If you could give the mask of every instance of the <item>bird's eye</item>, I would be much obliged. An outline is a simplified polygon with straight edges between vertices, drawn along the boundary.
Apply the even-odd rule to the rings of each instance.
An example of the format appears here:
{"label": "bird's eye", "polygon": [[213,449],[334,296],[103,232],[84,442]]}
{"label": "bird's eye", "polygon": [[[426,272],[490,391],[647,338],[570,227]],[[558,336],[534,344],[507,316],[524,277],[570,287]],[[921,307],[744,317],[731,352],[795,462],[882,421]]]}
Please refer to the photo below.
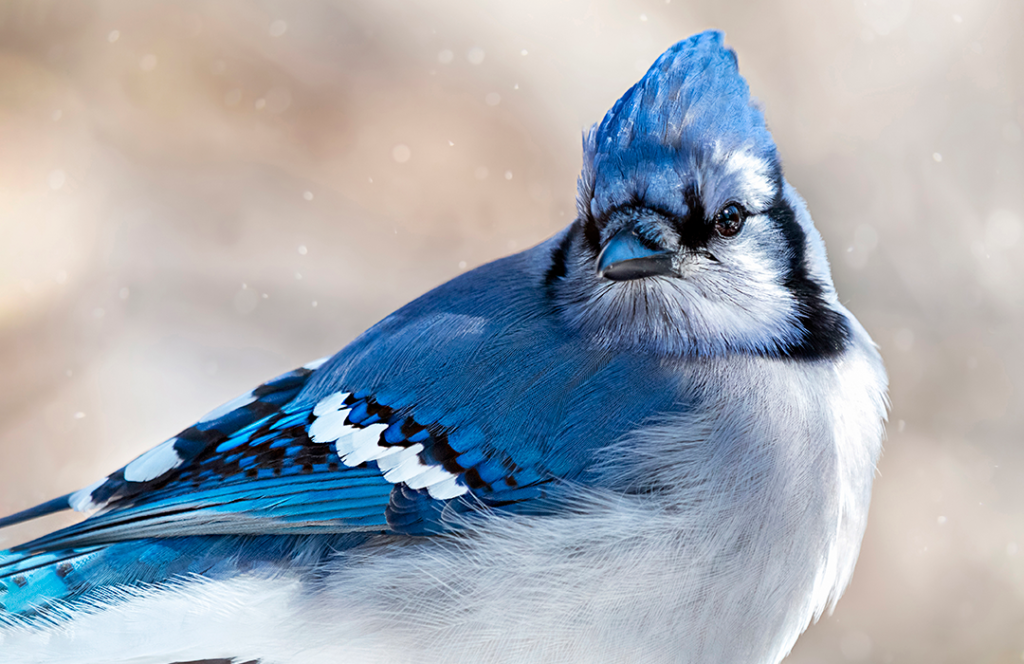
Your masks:
{"label": "bird's eye", "polygon": [[715,228],[718,234],[724,237],[732,237],[739,233],[743,226],[746,215],[746,211],[740,206],[736,204],[729,204],[722,209],[716,216],[714,220]]}

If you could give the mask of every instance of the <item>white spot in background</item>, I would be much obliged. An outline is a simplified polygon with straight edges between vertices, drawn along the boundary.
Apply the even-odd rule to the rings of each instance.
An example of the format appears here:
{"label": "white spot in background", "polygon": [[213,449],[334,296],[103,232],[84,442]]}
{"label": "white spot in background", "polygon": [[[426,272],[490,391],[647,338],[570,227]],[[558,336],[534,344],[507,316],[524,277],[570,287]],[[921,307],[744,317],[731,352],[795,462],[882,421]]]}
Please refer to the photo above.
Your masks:
{"label": "white spot in background", "polygon": [[302,280],[302,274],[299,272],[295,272],[295,276],[294,274],[296,280]]}
{"label": "white spot in background", "polygon": [[646,14],[642,14],[638,17],[641,22],[645,22],[649,19],[648,18]]}
{"label": "white spot in background", "polygon": [[266,107],[266,98],[258,98],[254,103],[254,108],[257,110],[261,110]]}
{"label": "white spot in background", "polygon": [[243,284],[242,288],[236,293],[233,299],[233,306],[236,312],[242,315],[246,315],[252,312],[257,307],[260,298],[256,292]]}
{"label": "white spot in background", "polygon": [[225,403],[210,411],[198,420],[199,423],[209,422],[218,418],[238,408],[243,407],[256,401],[256,397],[250,392],[249,392]]}
{"label": "white spot in background", "polygon": [[905,420],[900,419],[898,422],[897,426],[897,430],[900,434],[901,433],[905,430],[906,426],[906,424]]}
{"label": "white spot in background", "polygon": [[1005,141],[1012,143],[1016,143],[1020,141],[1022,136],[1021,128],[1014,122],[1010,121],[1003,125],[1002,134]]}
{"label": "white spot in background", "polygon": [[467,262],[465,261],[461,261],[457,264],[460,270],[465,270],[467,266]]}
{"label": "white spot in background", "polygon": [[127,300],[130,296],[130,289],[127,287],[123,287],[118,290],[118,295],[121,300]]}
{"label": "white spot in background", "polygon": [[411,158],[411,150],[406,144],[398,144],[393,147],[392,154],[393,159],[398,163],[407,163]]}
{"label": "white spot in background", "polygon": [[64,185],[66,181],[66,176],[63,170],[57,169],[50,172],[47,177],[48,186],[55,191],[61,189]]}
{"label": "white spot in background", "polygon": [[107,42],[112,43],[117,42],[120,36],[120,31],[115,29],[109,32],[107,36]]}
{"label": "white spot in background", "polygon": [[934,152],[932,155],[933,160],[937,163],[941,163],[943,159],[943,158],[942,154],[938,152]]}
{"label": "white spot in background", "polygon": [[292,97],[289,89],[285,87],[274,87],[268,91],[265,97],[267,111],[273,114],[280,114],[286,111],[292,105]]}
{"label": "white spot in background", "polygon": [[843,636],[840,641],[840,649],[845,659],[849,661],[861,661],[867,659],[870,655],[872,648],[872,643],[870,637],[859,631],[852,631]]}
{"label": "white spot in background", "polygon": [[501,97],[499,93],[495,92],[490,92],[485,97],[485,103],[490,106],[495,106],[499,105],[501,101]]}
{"label": "white spot in background", "polygon": [[312,307],[314,308],[318,307],[318,303],[315,299],[313,302],[312,300]]}
{"label": "white spot in background", "polygon": [[1006,209],[996,209],[988,217],[985,228],[985,245],[996,250],[1003,250],[1012,248],[1019,242],[1024,228],[1021,221],[1014,212]]}
{"label": "white spot in background", "polygon": [[875,229],[869,225],[859,225],[855,232],[854,242],[856,247],[861,250],[870,252],[878,245],[878,235]]}
{"label": "white spot in background", "polygon": [[270,24],[268,32],[273,37],[280,37],[287,31],[288,25],[286,21],[278,19],[274,21]]}
{"label": "white spot in background", "polygon": [[243,94],[241,89],[235,88],[226,92],[224,96],[224,105],[231,106],[237,105],[241,100]]}
{"label": "white spot in background", "polygon": [[[1006,551],[1008,556],[1015,556],[1018,552],[1018,546],[1016,542],[1007,543],[1007,547]],[[1024,656],[1021,657],[1024,659]]]}
{"label": "white spot in background", "polygon": [[485,53],[483,49],[479,47],[473,47],[468,50],[466,56],[469,62],[474,65],[480,65],[484,61]]}
{"label": "white spot in background", "polygon": [[312,371],[314,371],[322,366],[331,356],[326,356],[310,362],[302,366],[302,368]]}
{"label": "white spot in background", "polygon": [[269,299],[269,294],[265,293],[263,293],[261,297],[264,299]]}
{"label": "white spot in background", "polygon": [[525,49],[521,50],[521,56],[526,56],[528,55],[528,51]]}
{"label": "white spot in background", "polygon": [[145,453],[127,465],[124,470],[124,477],[127,481],[136,482],[146,482],[161,476],[181,464],[183,460],[174,448],[175,438],[171,438]]}
{"label": "white spot in background", "polygon": [[901,328],[896,330],[893,336],[894,345],[900,350],[904,352],[908,352],[913,348],[914,342],[914,332],[908,328]]}
{"label": "white spot in background", "polygon": [[478,166],[474,171],[474,175],[477,180],[483,180],[487,178],[489,174],[489,170],[484,166]]}
{"label": "white spot in background", "polygon": [[86,417],[85,413],[81,411],[77,411],[79,412],[74,413],[73,418],[77,420],[78,420],[82,419]]}
{"label": "white spot in background", "polygon": [[940,527],[941,526],[946,524],[948,520],[946,516],[942,515],[941,515],[937,517],[937,523]]}
{"label": "white spot in background", "polygon": [[314,194],[310,191],[306,190],[303,194],[303,198],[307,201],[312,201],[314,197]]}
{"label": "white spot in background", "polygon": [[506,170],[504,174],[504,176],[506,180],[510,180],[513,178],[513,174],[511,170]]}
{"label": "white spot in background", "polygon": [[519,85],[517,82],[513,87],[514,90],[519,90]]}
{"label": "white spot in background", "polygon": [[958,14],[953,14],[952,16],[952,20],[956,23],[962,23],[963,21],[962,17]]}
{"label": "white spot in background", "polygon": [[446,49],[439,52],[437,56],[438,62],[446,65],[451,63],[454,58],[454,53],[450,50]]}
{"label": "white spot in background", "polygon": [[56,109],[51,115],[51,117],[53,121],[57,121],[61,120],[63,114],[61,109]]}
{"label": "white spot in background", "polygon": [[153,71],[157,66],[158,61],[156,56],[153,54],[146,54],[140,59],[139,63],[139,67],[144,71]]}
{"label": "white spot in background", "polygon": [[307,255],[308,251],[307,247],[304,245],[299,245],[297,249],[297,252],[301,255]]}
{"label": "white spot in background", "polygon": [[855,229],[854,236],[854,242],[847,257],[847,262],[854,268],[859,269],[864,267],[877,245],[879,240],[877,231],[870,225],[862,224]]}
{"label": "white spot in background", "polygon": [[104,477],[77,491],[71,494],[68,501],[71,508],[78,512],[88,512],[100,506],[92,501],[92,492],[98,488],[106,482],[108,478]]}
{"label": "white spot in background", "polygon": [[855,4],[855,9],[862,22],[875,33],[881,36],[887,35],[904,24],[911,14],[912,4],[911,0],[863,0]]}

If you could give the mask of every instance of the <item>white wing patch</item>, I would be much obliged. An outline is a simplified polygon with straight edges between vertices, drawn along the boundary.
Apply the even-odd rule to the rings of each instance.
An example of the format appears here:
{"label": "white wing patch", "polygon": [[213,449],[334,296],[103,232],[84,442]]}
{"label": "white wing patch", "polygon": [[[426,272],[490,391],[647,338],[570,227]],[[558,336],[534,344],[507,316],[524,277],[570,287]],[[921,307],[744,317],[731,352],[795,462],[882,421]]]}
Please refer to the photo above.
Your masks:
{"label": "white wing patch", "polygon": [[171,438],[146,452],[128,464],[124,469],[124,479],[133,482],[144,482],[152,480],[179,466],[183,461],[174,448],[175,438]]}
{"label": "white wing patch", "polygon": [[412,489],[426,489],[433,498],[441,500],[454,498],[467,493],[468,488],[458,481],[458,477],[437,464],[426,464],[420,455],[425,449],[421,442],[405,447],[397,445],[380,445],[383,433],[388,429],[388,425],[380,422],[363,427],[345,424],[351,409],[343,405],[350,393],[337,392],[321,399],[312,410],[315,418],[308,431],[310,439],[317,443],[331,443],[343,463],[348,467],[354,467],[371,460],[376,460],[379,468],[388,482],[397,483],[403,482]]}

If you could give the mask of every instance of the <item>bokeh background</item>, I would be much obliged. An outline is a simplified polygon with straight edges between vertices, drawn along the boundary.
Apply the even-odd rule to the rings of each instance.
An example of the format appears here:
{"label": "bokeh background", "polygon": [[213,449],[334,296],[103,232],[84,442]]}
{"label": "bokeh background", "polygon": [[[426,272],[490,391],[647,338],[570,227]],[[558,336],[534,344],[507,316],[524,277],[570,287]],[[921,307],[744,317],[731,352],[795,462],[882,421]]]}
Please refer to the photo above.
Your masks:
{"label": "bokeh background", "polygon": [[[572,220],[581,135],[670,43],[704,28],[724,29],[778,142],[790,180],[804,195],[829,248],[839,294],[880,344],[890,373],[893,412],[857,575],[838,609],[803,636],[788,662],[1019,662],[1024,656],[1024,453],[1021,411],[1024,362],[1024,0],[787,0],[765,3],[712,0],[560,1],[115,2],[0,1],[0,513],[9,513],[88,484],[259,381],[336,350],[389,311],[461,271],[536,243]],[[67,522],[65,515],[0,533],[0,548]]]}

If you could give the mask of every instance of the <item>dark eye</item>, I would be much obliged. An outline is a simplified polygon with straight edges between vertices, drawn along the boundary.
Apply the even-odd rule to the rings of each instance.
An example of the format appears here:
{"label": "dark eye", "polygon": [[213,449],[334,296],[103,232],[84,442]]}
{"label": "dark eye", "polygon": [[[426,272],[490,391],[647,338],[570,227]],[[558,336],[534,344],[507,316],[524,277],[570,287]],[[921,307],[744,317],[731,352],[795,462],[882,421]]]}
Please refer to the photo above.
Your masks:
{"label": "dark eye", "polygon": [[743,226],[746,215],[746,211],[740,206],[736,204],[729,204],[722,209],[715,217],[714,222],[717,233],[724,237],[732,237],[739,233]]}

